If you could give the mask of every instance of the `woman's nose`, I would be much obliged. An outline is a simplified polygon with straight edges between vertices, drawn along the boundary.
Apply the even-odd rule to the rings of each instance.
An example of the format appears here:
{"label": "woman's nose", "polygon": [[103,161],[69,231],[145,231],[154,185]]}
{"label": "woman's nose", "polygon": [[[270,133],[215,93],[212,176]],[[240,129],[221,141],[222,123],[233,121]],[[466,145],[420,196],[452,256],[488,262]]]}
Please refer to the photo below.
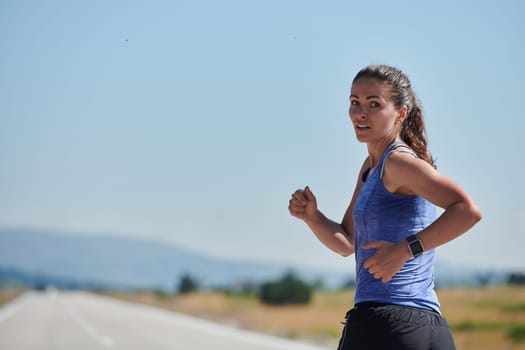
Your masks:
{"label": "woman's nose", "polygon": [[352,106],[349,111],[350,117],[362,120],[363,118],[364,120],[367,116],[367,112],[364,109],[359,106]]}

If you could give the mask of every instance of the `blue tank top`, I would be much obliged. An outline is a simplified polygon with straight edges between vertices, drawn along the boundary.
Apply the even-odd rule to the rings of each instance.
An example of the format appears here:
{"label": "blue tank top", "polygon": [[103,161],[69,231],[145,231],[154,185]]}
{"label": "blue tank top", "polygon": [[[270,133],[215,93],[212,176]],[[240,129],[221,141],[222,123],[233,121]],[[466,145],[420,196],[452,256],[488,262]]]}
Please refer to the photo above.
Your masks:
{"label": "blue tank top", "polygon": [[415,307],[433,310],[439,312],[439,303],[434,288],[434,272],[435,250],[426,251],[418,257],[409,259],[397,274],[389,282],[384,283],[379,279],[375,279],[363,266],[363,262],[375,253],[375,249],[362,249],[361,246],[371,241],[380,240],[396,243],[424,229],[436,219],[436,209],[434,205],[420,196],[400,195],[389,192],[383,185],[382,176],[385,161],[392,152],[399,148],[416,156],[406,145],[398,141],[390,145],[383,154],[375,170],[364,181],[357,198],[353,213],[355,242],[356,274],[356,288],[355,303],[366,302],[377,302]]}

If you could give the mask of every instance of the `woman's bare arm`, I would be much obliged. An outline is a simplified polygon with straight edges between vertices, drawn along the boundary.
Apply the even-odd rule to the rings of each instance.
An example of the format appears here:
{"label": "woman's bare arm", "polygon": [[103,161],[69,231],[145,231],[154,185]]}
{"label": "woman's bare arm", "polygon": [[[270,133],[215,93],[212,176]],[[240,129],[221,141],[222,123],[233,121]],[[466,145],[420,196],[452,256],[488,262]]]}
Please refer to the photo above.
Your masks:
{"label": "woman's bare arm", "polygon": [[355,252],[354,241],[353,224],[352,213],[356,199],[362,184],[361,177],[367,163],[366,160],[359,174],[357,183],[349,206],[344,216],[342,223],[338,223],[326,217],[317,207],[317,201],[314,195],[311,191],[308,186],[303,190],[297,190],[293,195],[289,205],[289,210],[292,216],[296,217],[304,221],[319,240],[327,247],[333,251],[343,256],[349,256]]}
{"label": "woman's bare arm", "polygon": [[[442,215],[433,223],[423,230],[415,236],[422,241],[425,250],[430,250],[446,243],[466,232],[482,218],[482,214],[478,206],[466,191],[454,182],[438,172],[429,164],[406,153],[397,152],[392,154],[386,164],[383,178],[383,182],[386,188],[393,193],[409,195],[419,195],[445,210]],[[368,249],[376,249],[375,254],[364,262],[363,266],[376,278],[381,279],[385,282],[389,281],[411,256],[407,246],[407,242],[403,241],[395,243],[380,241],[376,241],[366,244],[361,248]]]}

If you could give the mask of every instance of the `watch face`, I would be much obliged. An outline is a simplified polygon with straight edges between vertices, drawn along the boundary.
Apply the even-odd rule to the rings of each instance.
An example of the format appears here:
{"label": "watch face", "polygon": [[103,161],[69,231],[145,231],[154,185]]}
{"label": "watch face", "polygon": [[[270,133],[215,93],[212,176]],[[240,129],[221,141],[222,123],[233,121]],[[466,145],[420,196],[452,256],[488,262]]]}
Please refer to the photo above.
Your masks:
{"label": "watch face", "polygon": [[414,241],[409,243],[410,250],[413,256],[416,257],[422,254],[423,252],[423,248],[422,244],[420,240],[416,240]]}

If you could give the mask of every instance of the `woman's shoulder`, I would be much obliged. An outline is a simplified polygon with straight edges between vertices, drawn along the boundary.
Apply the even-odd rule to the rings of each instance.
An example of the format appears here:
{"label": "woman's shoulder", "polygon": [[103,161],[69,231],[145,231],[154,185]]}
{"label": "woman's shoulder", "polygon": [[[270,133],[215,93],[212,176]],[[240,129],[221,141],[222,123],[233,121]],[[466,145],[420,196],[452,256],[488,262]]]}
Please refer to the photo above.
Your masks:
{"label": "woman's shoulder", "polygon": [[389,154],[385,161],[384,167],[386,168],[385,171],[393,171],[402,175],[406,172],[412,172],[416,170],[423,170],[434,169],[430,164],[418,157],[416,153],[409,148],[405,147],[400,147]]}
{"label": "woman's shoulder", "polygon": [[417,183],[421,179],[434,176],[437,172],[430,164],[409,152],[404,152],[396,151],[391,153],[385,161],[382,177],[384,186],[391,192],[409,195],[416,194],[411,185]]}

